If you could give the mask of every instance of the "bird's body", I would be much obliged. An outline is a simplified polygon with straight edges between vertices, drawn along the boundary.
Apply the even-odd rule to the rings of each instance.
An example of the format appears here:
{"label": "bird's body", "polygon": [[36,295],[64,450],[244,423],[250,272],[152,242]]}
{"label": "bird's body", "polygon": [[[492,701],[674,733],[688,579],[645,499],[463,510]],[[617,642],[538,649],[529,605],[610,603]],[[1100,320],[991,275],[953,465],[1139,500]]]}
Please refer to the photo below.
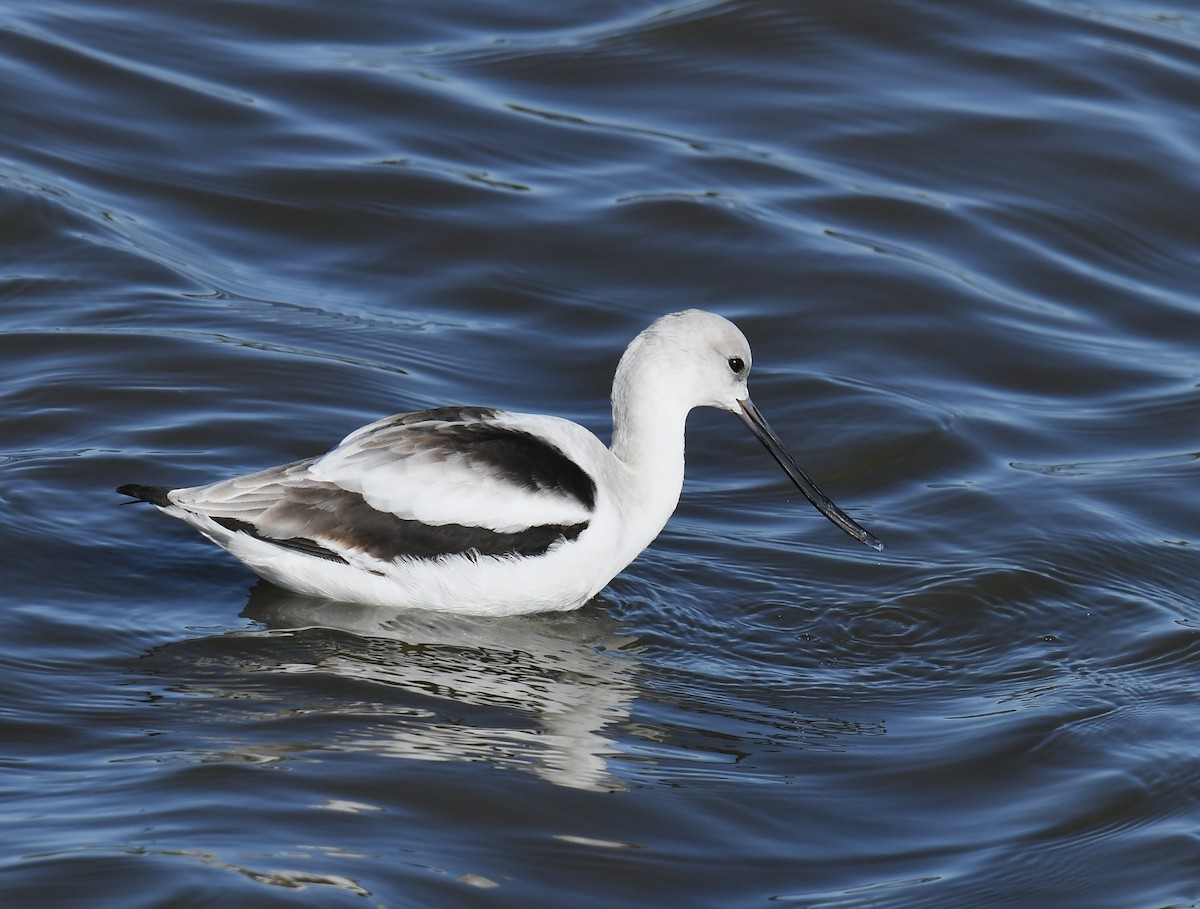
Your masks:
{"label": "bird's body", "polygon": [[739,330],[720,316],[693,310],[660,318],[630,344],[618,367],[613,386],[613,440],[610,448],[583,427],[563,419],[480,408],[444,408],[389,417],[355,431],[326,454],[209,485],[179,489],[131,484],[119,489],[187,522],[269,581],[302,594],[379,605],[495,615],[578,608],[598,593],[658,535],[679,502],[684,470],[684,423],[693,406],[715,406],[738,413],[816,506],[848,532],[877,549],[882,546],[824,497],[794,464],[750,402],[745,381],[750,365],[750,348]]}

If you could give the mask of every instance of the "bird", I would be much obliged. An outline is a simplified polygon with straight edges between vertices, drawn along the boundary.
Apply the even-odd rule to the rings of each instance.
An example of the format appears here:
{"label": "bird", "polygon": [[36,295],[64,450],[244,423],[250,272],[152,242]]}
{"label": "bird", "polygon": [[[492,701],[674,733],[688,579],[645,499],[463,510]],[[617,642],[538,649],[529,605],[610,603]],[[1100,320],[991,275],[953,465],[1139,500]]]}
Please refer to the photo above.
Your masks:
{"label": "bird", "polygon": [[590,601],[655,540],[673,513],[683,492],[685,419],[694,407],[716,407],[738,416],[810,502],[837,527],[878,552],[884,545],[823,494],[795,461],[750,398],[751,349],[743,333],[726,317],[692,308],[660,317],[633,339],[619,360],[612,385],[612,432],[609,446],[579,424],[562,418],[474,406],[449,406],[389,416],[356,430],[324,454],[202,486],[121,485],[116,491],[182,520],[272,584],[303,595],[376,606],[496,616],[575,609]]}

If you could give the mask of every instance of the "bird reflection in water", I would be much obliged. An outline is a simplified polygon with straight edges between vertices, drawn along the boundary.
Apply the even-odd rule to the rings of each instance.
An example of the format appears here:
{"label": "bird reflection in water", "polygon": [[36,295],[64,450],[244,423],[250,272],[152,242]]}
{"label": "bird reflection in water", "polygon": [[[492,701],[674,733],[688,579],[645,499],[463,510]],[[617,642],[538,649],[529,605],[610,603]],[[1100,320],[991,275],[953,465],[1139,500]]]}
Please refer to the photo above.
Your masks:
{"label": "bird reflection in water", "polygon": [[[278,702],[279,758],[305,751],[298,732],[317,750],[361,750],[391,757],[433,762],[474,761],[530,772],[553,784],[596,792],[626,789],[608,764],[617,751],[610,728],[627,721],[636,692],[633,681],[638,666],[633,639],[602,609],[589,607],[572,613],[483,618],[425,611],[404,611],[303,597],[259,581],[241,615],[266,627],[177,642],[150,653],[140,668],[175,677],[172,689],[219,699],[220,707],[210,702],[206,710],[228,723],[231,706],[261,722]],[[245,757],[270,761],[272,748],[260,725]],[[295,685],[297,673],[306,675],[305,684]],[[290,720],[303,716],[302,728]],[[191,710],[206,709],[191,700]]]}

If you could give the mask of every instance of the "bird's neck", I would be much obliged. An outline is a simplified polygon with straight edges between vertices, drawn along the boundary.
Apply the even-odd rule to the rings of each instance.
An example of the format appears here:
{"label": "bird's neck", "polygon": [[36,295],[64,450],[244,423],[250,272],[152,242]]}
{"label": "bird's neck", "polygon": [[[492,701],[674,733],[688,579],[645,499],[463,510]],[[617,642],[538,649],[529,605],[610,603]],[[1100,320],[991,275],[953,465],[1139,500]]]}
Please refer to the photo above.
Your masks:
{"label": "bird's neck", "polygon": [[684,472],[684,431],[688,409],[678,403],[671,387],[654,389],[641,385],[639,394],[630,394],[634,389],[622,387],[620,372],[613,393],[613,430],[611,452],[628,470],[630,505],[642,514],[647,526],[652,525],[655,536],[676,508],[682,488]]}

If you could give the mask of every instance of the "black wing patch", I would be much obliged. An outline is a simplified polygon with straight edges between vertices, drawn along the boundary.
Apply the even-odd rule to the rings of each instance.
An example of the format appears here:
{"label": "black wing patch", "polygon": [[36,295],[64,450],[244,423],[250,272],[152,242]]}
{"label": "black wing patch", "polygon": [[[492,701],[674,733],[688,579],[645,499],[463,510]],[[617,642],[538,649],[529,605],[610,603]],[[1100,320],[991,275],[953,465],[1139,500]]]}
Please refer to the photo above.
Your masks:
{"label": "black wing patch", "polygon": [[346,559],[313,540],[302,537],[274,538],[262,534],[254,524],[233,518],[212,516],[212,521],[232,531],[239,531],[261,540],[308,555],[314,556],[343,564],[349,564]]}
{"label": "black wing patch", "polygon": [[509,556],[543,556],[555,543],[577,539],[589,522],[566,525],[556,524],[535,526],[517,532],[499,532],[484,528],[457,524],[431,525],[376,510],[359,494],[324,484],[288,490],[286,497],[272,505],[266,528],[243,520],[212,515],[213,520],[228,529],[245,532],[257,538],[301,553],[343,563],[348,561],[329,546],[362,551],[384,562],[399,558],[430,559],[451,555]]}
{"label": "black wing patch", "polygon": [[[426,453],[441,452],[444,457],[461,457],[507,481],[531,491],[557,491],[574,498],[590,511],[594,510],[597,490],[593,478],[580,466],[548,442],[530,433],[497,425],[489,421],[497,414],[493,409],[474,407],[447,407],[394,416],[378,425],[376,435],[382,445],[389,441],[388,428],[404,427],[403,433],[415,449]],[[364,447],[371,444],[369,440],[363,440]]]}

